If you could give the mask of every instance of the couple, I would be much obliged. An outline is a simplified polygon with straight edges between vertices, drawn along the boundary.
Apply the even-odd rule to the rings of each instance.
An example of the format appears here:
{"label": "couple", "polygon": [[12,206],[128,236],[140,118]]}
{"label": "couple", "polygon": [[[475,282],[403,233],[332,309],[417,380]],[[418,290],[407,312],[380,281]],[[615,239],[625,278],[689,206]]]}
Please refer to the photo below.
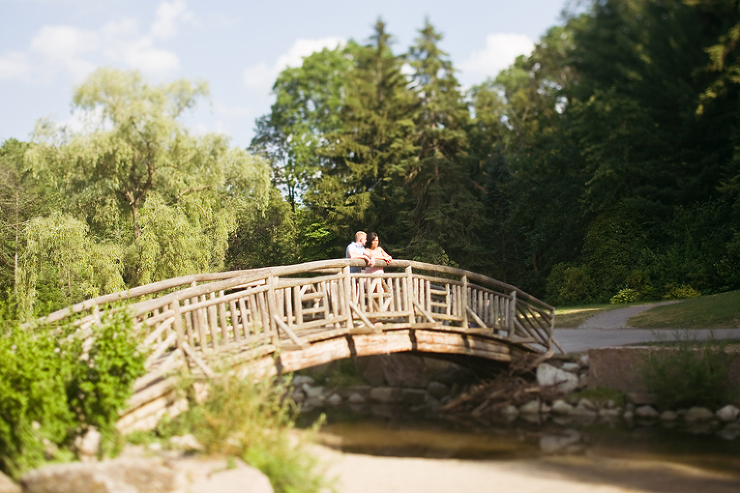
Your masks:
{"label": "couple", "polygon": [[[383,274],[383,267],[375,267],[375,259],[380,259],[389,262],[393,259],[383,248],[379,246],[379,236],[375,233],[370,233],[369,238],[364,231],[358,231],[355,235],[355,242],[349,244],[346,250],[346,258],[357,259],[362,259],[366,261],[368,266],[364,272],[368,274]],[[350,267],[350,273],[360,273],[361,267]]]}

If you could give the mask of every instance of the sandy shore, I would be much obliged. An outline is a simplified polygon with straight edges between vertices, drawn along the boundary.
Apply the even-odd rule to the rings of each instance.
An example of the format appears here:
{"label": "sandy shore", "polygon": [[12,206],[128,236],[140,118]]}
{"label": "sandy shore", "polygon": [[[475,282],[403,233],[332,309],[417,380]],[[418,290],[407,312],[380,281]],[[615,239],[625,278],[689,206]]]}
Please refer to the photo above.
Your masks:
{"label": "sandy shore", "polygon": [[322,446],[316,446],[315,451],[328,466],[327,477],[334,477],[337,493],[443,493],[471,493],[494,492],[519,493],[623,493],[627,492],[694,493],[737,493],[740,489],[740,478],[705,471],[685,466],[661,462],[608,459],[577,456],[518,461],[479,461],[439,459],[378,457],[365,455],[341,453]]}

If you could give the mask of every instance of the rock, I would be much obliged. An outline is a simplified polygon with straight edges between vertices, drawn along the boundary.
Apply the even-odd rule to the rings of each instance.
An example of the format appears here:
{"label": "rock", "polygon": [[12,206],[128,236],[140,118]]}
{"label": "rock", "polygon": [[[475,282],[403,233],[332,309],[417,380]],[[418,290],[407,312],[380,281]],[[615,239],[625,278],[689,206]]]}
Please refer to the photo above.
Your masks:
{"label": "rock", "polygon": [[21,483],[26,493],[161,493],[174,492],[177,488],[177,476],[175,470],[165,466],[159,461],[151,459],[118,459],[113,461],[100,462],[92,464],[76,463],[50,465],[30,472],[21,478]]}
{"label": "rock", "polygon": [[634,418],[634,412],[631,410],[627,409],[624,413],[623,415],[623,419],[626,421],[632,421]]}
{"label": "rock", "polygon": [[422,404],[425,402],[427,394],[425,390],[419,389],[405,388],[401,389],[400,396],[402,402],[409,404],[415,405]]}
{"label": "rock", "polygon": [[688,422],[708,421],[714,419],[714,413],[710,410],[706,408],[700,407],[691,407],[687,412],[684,419]]}
{"label": "rock", "polygon": [[654,395],[646,392],[629,392],[626,397],[629,403],[630,403],[636,406],[651,405],[655,404],[656,400]]}
{"label": "rock", "polygon": [[728,405],[723,407],[716,412],[716,417],[721,421],[725,423],[735,421],[740,413],[740,409],[732,405]]}
{"label": "rock", "polygon": [[541,405],[539,399],[535,399],[526,403],[519,407],[519,412],[528,415],[539,414]]}
{"label": "rock", "polygon": [[85,462],[89,462],[97,460],[97,456],[99,449],[101,438],[101,433],[91,426],[84,435],[76,437],[74,443],[75,448],[80,461]]}
{"label": "rock", "polygon": [[663,421],[674,421],[678,419],[678,415],[677,413],[673,411],[667,410],[660,414],[660,420]]}
{"label": "rock", "polygon": [[579,389],[588,387],[588,382],[589,382],[587,373],[583,373],[578,376],[578,387]]}
{"label": "rock", "polygon": [[325,400],[318,398],[308,398],[302,403],[302,408],[307,410],[317,408],[321,408],[325,407]]}
{"label": "rock", "polygon": [[21,487],[14,482],[8,477],[0,471],[0,493],[21,493]]}
{"label": "rock", "polygon": [[371,389],[370,394],[370,399],[374,401],[386,403],[394,402],[396,400],[397,390],[393,388],[387,387],[379,387]]}
{"label": "rock", "polygon": [[552,408],[546,403],[542,402],[540,407],[540,411],[542,414],[546,414],[551,412]]}
{"label": "rock", "polygon": [[581,398],[578,403],[578,407],[582,407],[591,410],[595,411],[598,409],[596,405],[590,400],[586,398]]}
{"label": "rock", "polygon": [[354,392],[349,396],[348,401],[352,404],[361,404],[365,402],[365,398],[363,396],[358,393]]}
{"label": "rock", "polygon": [[323,393],[323,386],[312,387],[307,384],[303,384],[303,389],[305,393],[307,398],[311,399],[312,398],[316,398],[320,397]]}
{"label": "rock", "polygon": [[636,408],[635,413],[635,417],[645,419],[655,419],[659,418],[660,414],[651,406],[647,405],[643,405]]}
{"label": "rock", "polygon": [[621,409],[617,408],[603,408],[598,411],[598,417],[606,419],[614,419],[618,418],[621,414]]}
{"label": "rock", "polygon": [[562,434],[556,435],[551,435],[541,436],[539,444],[541,450],[545,453],[554,453],[567,448],[577,443],[581,440],[581,435],[577,430],[569,429],[565,429]]}
{"label": "rock", "polygon": [[589,360],[589,356],[588,354],[584,354],[579,358],[579,362],[582,367],[588,367],[590,362]]}
{"label": "rock", "polygon": [[434,398],[440,399],[449,393],[449,388],[444,384],[440,382],[436,381],[431,381],[427,387],[427,390],[431,396],[436,397]]}
{"label": "rock", "polygon": [[326,401],[327,403],[332,406],[337,406],[341,404],[343,400],[341,396],[336,393],[333,393]]}
{"label": "rock", "polygon": [[195,437],[191,434],[184,435],[171,437],[169,441],[171,446],[176,449],[186,452],[191,451],[199,451],[204,450],[202,446]]}
{"label": "rock", "polygon": [[580,366],[578,363],[570,362],[566,362],[561,366],[561,370],[572,373],[576,373],[580,370]]}
{"label": "rock", "polygon": [[238,459],[202,459],[198,458],[175,461],[174,466],[178,470],[180,481],[185,486],[180,491],[190,493],[274,493],[269,480],[263,473]]}
{"label": "rock", "polygon": [[508,405],[507,407],[503,408],[500,412],[502,415],[510,417],[515,417],[519,414],[519,410],[513,405]]}
{"label": "rock", "polygon": [[311,377],[310,376],[298,375],[293,378],[292,382],[291,382],[294,387],[300,387],[304,385],[305,384],[311,386],[314,384],[315,380]]}
{"label": "rock", "polygon": [[740,436],[740,424],[736,423],[729,423],[723,427],[718,434],[722,438],[726,440],[734,440]]}
{"label": "rock", "polygon": [[594,410],[579,406],[575,406],[572,410],[568,415],[580,418],[586,418],[593,419],[597,417],[598,413]]}
{"label": "rock", "polygon": [[294,402],[298,403],[303,402],[306,398],[306,394],[301,390],[296,389],[292,394],[292,398]]}
{"label": "rock", "polygon": [[544,387],[555,386],[561,393],[569,393],[574,391],[578,386],[578,378],[575,374],[564,371],[546,363],[541,363],[537,369],[537,381],[539,385]]}
{"label": "rock", "polygon": [[553,402],[551,409],[553,413],[558,414],[570,414],[573,410],[575,408],[561,399],[558,399]]}

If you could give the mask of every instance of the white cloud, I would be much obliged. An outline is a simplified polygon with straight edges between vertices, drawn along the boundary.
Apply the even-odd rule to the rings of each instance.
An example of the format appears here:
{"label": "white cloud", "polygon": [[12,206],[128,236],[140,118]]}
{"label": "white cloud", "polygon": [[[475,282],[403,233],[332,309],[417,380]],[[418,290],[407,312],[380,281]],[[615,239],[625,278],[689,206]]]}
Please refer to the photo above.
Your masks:
{"label": "white cloud", "polygon": [[182,0],[171,2],[162,2],[158,8],[149,34],[141,34],[136,19],[128,18],[110,22],[95,30],[87,30],[68,25],[44,26],[35,34],[26,50],[0,53],[0,79],[17,79],[37,84],[50,84],[59,75],[69,77],[74,82],[79,82],[97,66],[116,64],[128,68],[138,69],[151,76],[166,76],[180,69],[178,54],[155,45],[158,40],[170,39],[176,35],[178,25],[192,20],[193,16]]}
{"label": "white cloud", "polygon": [[468,76],[487,77],[495,77],[502,70],[510,66],[519,55],[529,55],[534,47],[534,43],[525,35],[508,33],[497,33],[487,35],[485,48],[479,51],[473,52],[468,59],[459,64],[458,68]]}
{"label": "white cloud", "polygon": [[303,58],[315,52],[320,51],[325,48],[333,49],[346,43],[345,39],[334,37],[327,37],[319,39],[300,39],[296,40],[286,53],[279,56],[273,65],[269,67],[266,63],[262,62],[245,69],[243,73],[243,78],[244,82],[247,87],[260,89],[269,88],[275,80],[280,72],[288,67],[296,67],[302,64]]}
{"label": "white cloud", "polygon": [[194,17],[193,13],[187,9],[185,2],[181,0],[177,0],[173,2],[164,2],[157,8],[156,15],[156,19],[151,28],[151,35],[156,38],[165,40],[173,38],[177,34],[178,24],[189,21],[193,21]]}

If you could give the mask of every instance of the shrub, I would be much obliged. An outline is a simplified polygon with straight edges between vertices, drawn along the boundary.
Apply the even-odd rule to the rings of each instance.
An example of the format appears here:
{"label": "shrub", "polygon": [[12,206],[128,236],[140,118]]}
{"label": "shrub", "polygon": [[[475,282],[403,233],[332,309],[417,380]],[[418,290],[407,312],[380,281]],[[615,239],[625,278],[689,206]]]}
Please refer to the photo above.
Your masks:
{"label": "shrub", "polygon": [[224,375],[209,381],[208,396],[204,402],[194,405],[185,413],[172,420],[164,420],[157,429],[161,437],[191,432],[203,446],[206,453],[215,453],[241,457],[249,464],[259,469],[267,475],[276,493],[319,492],[326,484],[318,468],[318,462],[304,447],[307,436],[302,438],[292,432],[298,409],[290,399],[285,398],[289,388],[289,381],[266,378],[256,381],[250,378],[239,378],[234,375]]}
{"label": "shrub", "polygon": [[713,409],[730,401],[732,389],[729,374],[730,365],[736,355],[726,351],[727,344],[712,337],[707,341],[701,343],[687,331],[682,334],[677,333],[675,344],[648,352],[643,363],[642,373],[644,381],[650,392],[655,394],[659,405],[669,409],[675,409],[696,406],[704,406]]}
{"label": "shrub", "polygon": [[669,300],[687,299],[701,296],[701,293],[688,285],[683,285],[679,286],[669,287],[666,294],[663,297],[664,299]]}
{"label": "shrub", "polygon": [[610,304],[629,303],[639,301],[640,297],[640,293],[636,290],[631,288],[623,288],[619,292],[610,299]]}
{"label": "shrub", "polygon": [[0,339],[0,453],[0,469],[12,476],[16,477],[48,460],[66,459],[70,456],[68,447],[77,435],[84,433],[89,426],[96,426],[103,433],[103,447],[109,450],[116,441],[115,424],[130,395],[133,382],[143,371],[145,355],[138,352],[136,339],[131,335],[131,319],[124,311],[103,319],[100,325],[94,326],[87,344],[78,336],[79,330],[71,321],[59,327],[22,327],[14,322],[5,322]]}
{"label": "shrub", "polygon": [[547,280],[547,295],[548,301],[555,305],[570,305],[593,301],[592,295],[594,288],[594,284],[585,267],[571,266],[562,263],[554,266]]}

